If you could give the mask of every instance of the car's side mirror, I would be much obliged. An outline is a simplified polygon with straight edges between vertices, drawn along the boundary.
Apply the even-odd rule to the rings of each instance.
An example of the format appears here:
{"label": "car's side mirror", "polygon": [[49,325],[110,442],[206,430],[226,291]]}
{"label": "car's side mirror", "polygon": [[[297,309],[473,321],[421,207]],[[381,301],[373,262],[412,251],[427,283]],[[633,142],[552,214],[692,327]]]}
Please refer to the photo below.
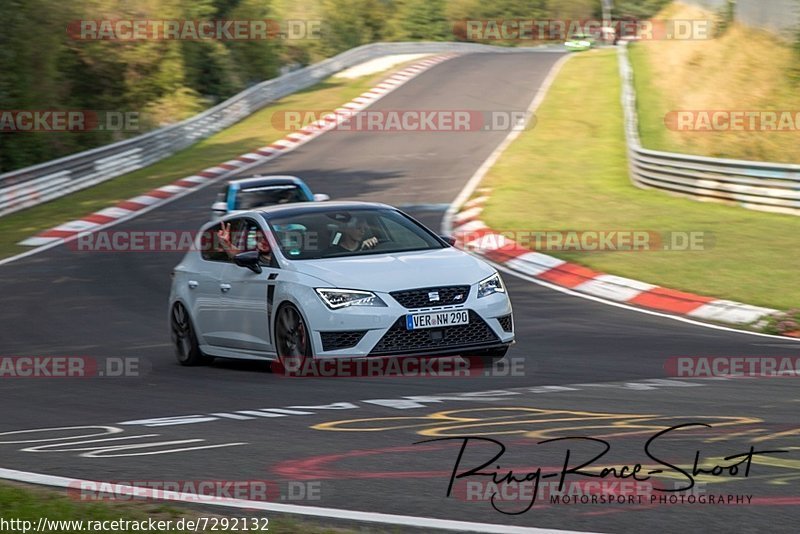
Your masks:
{"label": "car's side mirror", "polygon": [[440,235],[439,237],[449,245],[451,246],[455,246],[456,242],[456,238],[452,236],[448,235]]}
{"label": "car's side mirror", "polygon": [[260,255],[258,251],[248,251],[246,252],[242,252],[234,256],[234,263],[238,266],[250,269],[255,273],[259,275],[262,271],[262,268],[260,264]]}
{"label": "car's side mirror", "polygon": [[225,215],[228,210],[227,203],[223,201],[219,201],[212,204],[212,210],[215,214],[220,215]]}
{"label": "car's side mirror", "polygon": [[313,195],[313,197],[314,201],[319,202],[328,201],[330,200],[330,196],[326,194],[318,193],[317,193]]}

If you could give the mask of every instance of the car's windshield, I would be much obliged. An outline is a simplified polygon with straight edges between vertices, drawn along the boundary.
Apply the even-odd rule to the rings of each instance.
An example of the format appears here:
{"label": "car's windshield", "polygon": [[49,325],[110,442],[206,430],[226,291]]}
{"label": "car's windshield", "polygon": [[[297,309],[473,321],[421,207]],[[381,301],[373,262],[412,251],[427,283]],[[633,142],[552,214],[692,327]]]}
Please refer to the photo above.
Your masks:
{"label": "car's windshield", "polygon": [[239,210],[246,210],[264,206],[296,202],[304,202],[310,200],[301,188],[296,185],[289,184],[285,185],[274,185],[251,187],[241,189],[237,195],[234,209]]}
{"label": "car's windshield", "polygon": [[387,209],[374,209],[340,210],[331,209],[330,211],[306,213],[290,216],[271,218],[269,222],[284,256],[289,259],[296,260],[316,259],[444,248],[445,245],[430,232],[398,211]]}

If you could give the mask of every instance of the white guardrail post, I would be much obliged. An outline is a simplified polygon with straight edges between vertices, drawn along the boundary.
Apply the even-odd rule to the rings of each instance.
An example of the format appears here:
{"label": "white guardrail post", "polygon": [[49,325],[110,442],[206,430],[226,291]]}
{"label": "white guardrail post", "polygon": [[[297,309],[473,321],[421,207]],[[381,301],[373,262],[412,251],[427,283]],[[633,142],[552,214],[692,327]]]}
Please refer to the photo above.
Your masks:
{"label": "white guardrail post", "polygon": [[[339,71],[372,59],[394,54],[492,52],[529,52],[533,49],[503,48],[471,43],[447,42],[405,42],[401,43],[377,43],[360,46],[318,63],[258,84],[191,118],[129,139],[0,175],[0,216],[37,205],[147,166],[173,154],[237,122],[273,101],[299,90],[307,88]],[[558,49],[543,48],[534,51],[562,51]]]}
{"label": "white guardrail post", "polygon": [[622,101],[631,181],[639,187],[663,189],[672,193],[697,199],[737,205],[750,209],[796,215],[800,215],[800,165],[715,158],[643,149],[639,138],[633,75],[627,52],[627,43],[618,47],[620,76],[622,80]]}

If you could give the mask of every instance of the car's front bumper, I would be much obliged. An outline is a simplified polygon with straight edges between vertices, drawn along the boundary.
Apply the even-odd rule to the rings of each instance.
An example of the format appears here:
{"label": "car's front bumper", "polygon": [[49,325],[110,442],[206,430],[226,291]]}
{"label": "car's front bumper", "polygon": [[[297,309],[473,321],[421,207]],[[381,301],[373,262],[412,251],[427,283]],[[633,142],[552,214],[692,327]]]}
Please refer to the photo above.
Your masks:
{"label": "car's front bumper", "polygon": [[[331,311],[320,302],[323,309],[317,308],[310,319],[315,357],[320,358],[358,358],[374,356],[471,355],[487,349],[500,349],[514,342],[512,310],[507,294],[499,292],[479,299],[473,290],[463,304],[410,309],[401,305],[388,294],[376,293],[388,305],[384,307],[350,307]],[[445,311],[451,310],[469,310],[469,325],[449,326],[408,331],[405,327],[405,317],[410,313]]]}

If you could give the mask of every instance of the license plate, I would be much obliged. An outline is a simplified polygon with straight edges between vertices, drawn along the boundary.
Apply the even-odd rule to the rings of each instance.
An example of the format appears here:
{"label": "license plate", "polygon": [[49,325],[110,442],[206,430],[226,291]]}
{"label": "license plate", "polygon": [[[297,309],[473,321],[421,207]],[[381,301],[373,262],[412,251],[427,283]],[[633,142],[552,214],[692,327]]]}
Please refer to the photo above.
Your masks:
{"label": "license plate", "polygon": [[456,310],[452,311],[411,314],[406,315],[406,324],[407,330],[411,330],[451,326],[464,325],[469,323],[469,318],[467,310]]}

